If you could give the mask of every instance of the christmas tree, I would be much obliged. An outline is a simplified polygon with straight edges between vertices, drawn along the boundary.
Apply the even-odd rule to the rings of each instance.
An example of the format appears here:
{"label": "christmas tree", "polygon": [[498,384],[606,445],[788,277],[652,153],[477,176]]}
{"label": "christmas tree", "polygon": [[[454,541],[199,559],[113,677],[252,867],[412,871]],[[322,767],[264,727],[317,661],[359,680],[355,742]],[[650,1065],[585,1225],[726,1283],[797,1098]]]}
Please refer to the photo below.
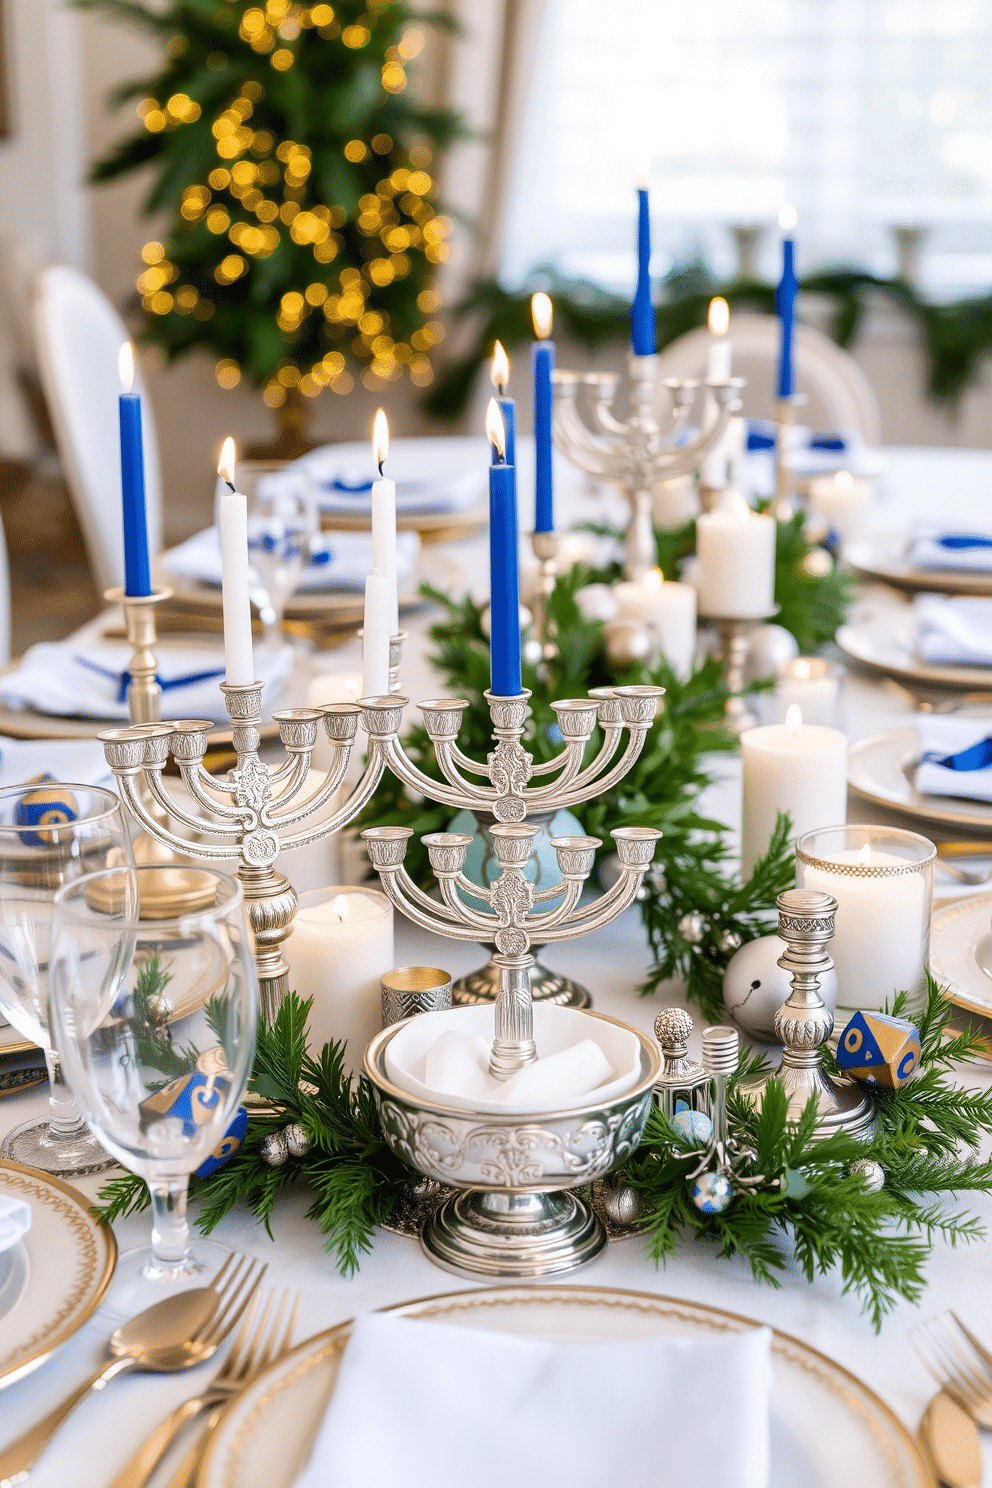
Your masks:
{"label": "christmas tree", "polygon": [[410,95],[407,67],[425,45],[425,25],[451,25],[447,17],[386,0],[341,0],[336,4],[301,5],[289,0],[178,0],[154,9],[138,0],[76,0],[78,4],[140,27],[161,40],[166,58],[158,73],[115,90],[115,105],[136,101],[142,127],[93,167],[92,179],[104,182],[153,163],[156,173],[145,210],[173,214],[168,233],[144,245],[137,286],[147,318],[141,339],[161,346],[171,361],[200,346],[214,352],[219,385],[231,389],[245,376],[282,415],[327,387],[343,395],[354,386],[351,368],[375,391],[406,374],[421,388],[432,381],[431,349],[442,337],[433,269],[447,257],[452,222],[438,211],[433,166],[438,151],[460,132],[456,115],[423,107]]}

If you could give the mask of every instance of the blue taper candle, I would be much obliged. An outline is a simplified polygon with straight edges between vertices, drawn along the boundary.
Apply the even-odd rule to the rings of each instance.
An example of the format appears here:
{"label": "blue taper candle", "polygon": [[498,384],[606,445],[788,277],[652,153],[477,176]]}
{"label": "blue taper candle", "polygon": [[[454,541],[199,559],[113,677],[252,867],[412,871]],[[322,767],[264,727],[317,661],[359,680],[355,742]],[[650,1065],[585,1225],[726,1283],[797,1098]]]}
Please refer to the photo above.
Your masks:
{"label": "blue taper candle", "polygon": [[490,399],[486,417],[486,431],[497,456],[489,471],[490,511],[490,688],[493,695],[503,697],[519,696],[522,690],[518,564],[518,537],[516,503],[516,469],[505,462],[505,433],[496,399]]}
{"label": "blue taper candle", "polygon": [[550,338],[553,315],[552,301],[544,292],[532,295],[531,310],[537,339],[532,348],[532,362],[534,397],[535,471],[535,532],[550,532],[554,530],[552,437],[553,393],[552,374],[555,362],[555,347]]}
{"label": "blue taper candle", "polygon": [[119,398],[119,410],[125,582],[125,592],[130,598],[152,594],[147,536],[140,395],[132,391],[134,376],[134,358],[131,343],[124,343],[119,354],[119,373],[124,391]]}
{"label": "blue taper candle", "polygon": [[638,265],[637,284],[631,313],[631,341],[634,354],[640,356],[654,355],[657,350],[655,315],[652,300],[650,274],[650,259],[651,253],[650,230],[649,195],[646,188],[638,188],[638,224],[637,247]]}
{"label": "blue taper candle", "polygon": [[[496,402],[503,418],[505,434],[505,462],[512,466],[516,466],[515,451],[516,411],[515,400],[504,393],[509,381],[509,359],[501,343],[497,339],[494,349],[490,375],[492,384],[496,392]],[[492,463],[496,464],[498,457],[496,448],[492,447]]]}
{"label": "blue taper candle", "polygon": [[795,270],[795,241],[791,234],[797,222],[797,215],[794,208],[787,206],[782,208],[779,217],[780,225],[786,234],[782,241],[782,275],[776,291],[776,309],[780,322],[780,353],[777,390],[778,398],[791,397],[795,390],[794,352],[794,326],[796,298],[799,290],[799,283]]}

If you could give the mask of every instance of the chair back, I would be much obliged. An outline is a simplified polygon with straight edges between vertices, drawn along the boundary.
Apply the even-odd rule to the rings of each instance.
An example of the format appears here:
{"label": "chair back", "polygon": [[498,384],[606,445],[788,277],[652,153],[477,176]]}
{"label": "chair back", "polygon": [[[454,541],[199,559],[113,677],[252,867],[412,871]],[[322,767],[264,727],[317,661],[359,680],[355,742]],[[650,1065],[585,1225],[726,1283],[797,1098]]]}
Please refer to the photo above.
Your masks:
{"label": "chair back", "polygon": [[[881,433],[878,401],[867,377],[852,356],[816,329],[797,323],[795,331],[796,391],[807,396],[808,403],[797,411],[796,421],[818,430],[856,430],[868,445],[878,445]],[[733,374],[748,379],[743,393],[744,415],[753,418],[774,418],[776,379],[781,339],[777,317],[752,314],[733,315],[729,333],[733,348]],[[681,336],[660,353],[659,369],[661,377],[704,377],[711,337],[705,326]]]}
{"label": "chair back", "polygon": [[[65,475],[83,535],[93,575],[100,590],[124,585],[122,498],[118,409],[119,382],[118,356],[121,345],[131,337],[111,302],[89,278],[69,266],[59,265],[44,269],[36,280],[33,319],[39,368]],[[161,475],[152,409],[138,370],[134,388],[142,397],[145,487],[149,546],[153,557],[161,548]]]}

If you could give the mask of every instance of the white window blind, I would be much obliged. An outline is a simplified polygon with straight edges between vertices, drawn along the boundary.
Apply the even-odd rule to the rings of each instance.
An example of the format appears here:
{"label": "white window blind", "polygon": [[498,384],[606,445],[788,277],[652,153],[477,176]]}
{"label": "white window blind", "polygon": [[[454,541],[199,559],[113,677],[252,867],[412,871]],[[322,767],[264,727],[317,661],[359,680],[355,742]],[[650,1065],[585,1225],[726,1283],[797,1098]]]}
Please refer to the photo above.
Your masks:
{"label": "white window blind", "polygon": [[[656,272],[701,249],[718,271],[730,274],[737,262],[729,225],[774,222],[782,201],[799,207],[800,268],[852,263],[883,274],[896,271],[892,225],[919,224],[927,228],[922,279],[931,289],[958,292],[992,283],[992,0],[620,0],[549,0],[525,119],[521,121],[504,233],[503,278],[514,285],[542,261],[629,291],[633,281],[633,186],[636,161],[650,163]],[[775,236],[769,232],[762,267],[771,275],[775,261]]]}

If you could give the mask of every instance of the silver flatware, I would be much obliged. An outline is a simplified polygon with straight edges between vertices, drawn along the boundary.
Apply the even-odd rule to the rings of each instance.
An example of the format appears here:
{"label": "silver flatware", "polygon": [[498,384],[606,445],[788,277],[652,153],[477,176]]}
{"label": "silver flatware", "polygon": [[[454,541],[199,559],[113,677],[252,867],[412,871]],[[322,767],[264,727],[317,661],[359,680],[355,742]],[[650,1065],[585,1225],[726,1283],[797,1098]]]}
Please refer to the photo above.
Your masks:
{"label": "silver flatware", "polygon": [[71,1412],[93,1390],[103,1388],[112,1378],[135,1369],[152,1372],[177,1372],[209,1359],[241,1319],[266,1269],[247,1256],[231,1254],[209,1287],[191,1289],[161,1300],[115,1330],[108,1343],[110,1357],[50,1413],[0,1454],[0,1488],[10,1488],[25,1481],[41,1454]]}
{"label": "silver flatware", "polygon": [[[960,866],[954,862],[938,856],[937,865],[945,874],[959,882],[970,885],[980,885],[992,879],[992,866],[982,869],[968,869]],[[986,856],[992,856],[992,844],[986,846]]]}
{"label": "silver flatware", "polygon": [[929,1404],[920,1425],[919,1436],[937,1478],[947,1488],[981,1488],[982,1474],[981,1442],[975,1420],[948,1394],[942,1389]]}
{"label": "silver flatware", "polygon": [[965,706],[983,704],[992,704],[992,691],[971,691],[960,693],[923,692],[907,686],[891,677],[887,677],[883,684],[886,689],[911,705],[919,713],[940,715],[953,713]]}
{"label": "silver flatware", "polygon": [[[215,1411],[253,1379],[260,1369],[275,1361],[291,1346],[301,1294],[292,1301],[289,1292],[283,1292],[276,1302],[276,1292],[270,1292],[265,1300],[256,1291],[222,1367],[201,1393],[180,1404],[148,1437],[109,1486],[113,1488],[144,1488],[167,1451],[187,1423],[204,1410]],[[191,1460],[194,1472],[201,1451],[197,1446],[184,1463],[180,1475]]]}
{"label": "silver flatware", "polygon": [[992,1429],[992,1356],[952,1310],[910,1330],[910,1338],[919,1357],[943,1391],[980,1426]]}

